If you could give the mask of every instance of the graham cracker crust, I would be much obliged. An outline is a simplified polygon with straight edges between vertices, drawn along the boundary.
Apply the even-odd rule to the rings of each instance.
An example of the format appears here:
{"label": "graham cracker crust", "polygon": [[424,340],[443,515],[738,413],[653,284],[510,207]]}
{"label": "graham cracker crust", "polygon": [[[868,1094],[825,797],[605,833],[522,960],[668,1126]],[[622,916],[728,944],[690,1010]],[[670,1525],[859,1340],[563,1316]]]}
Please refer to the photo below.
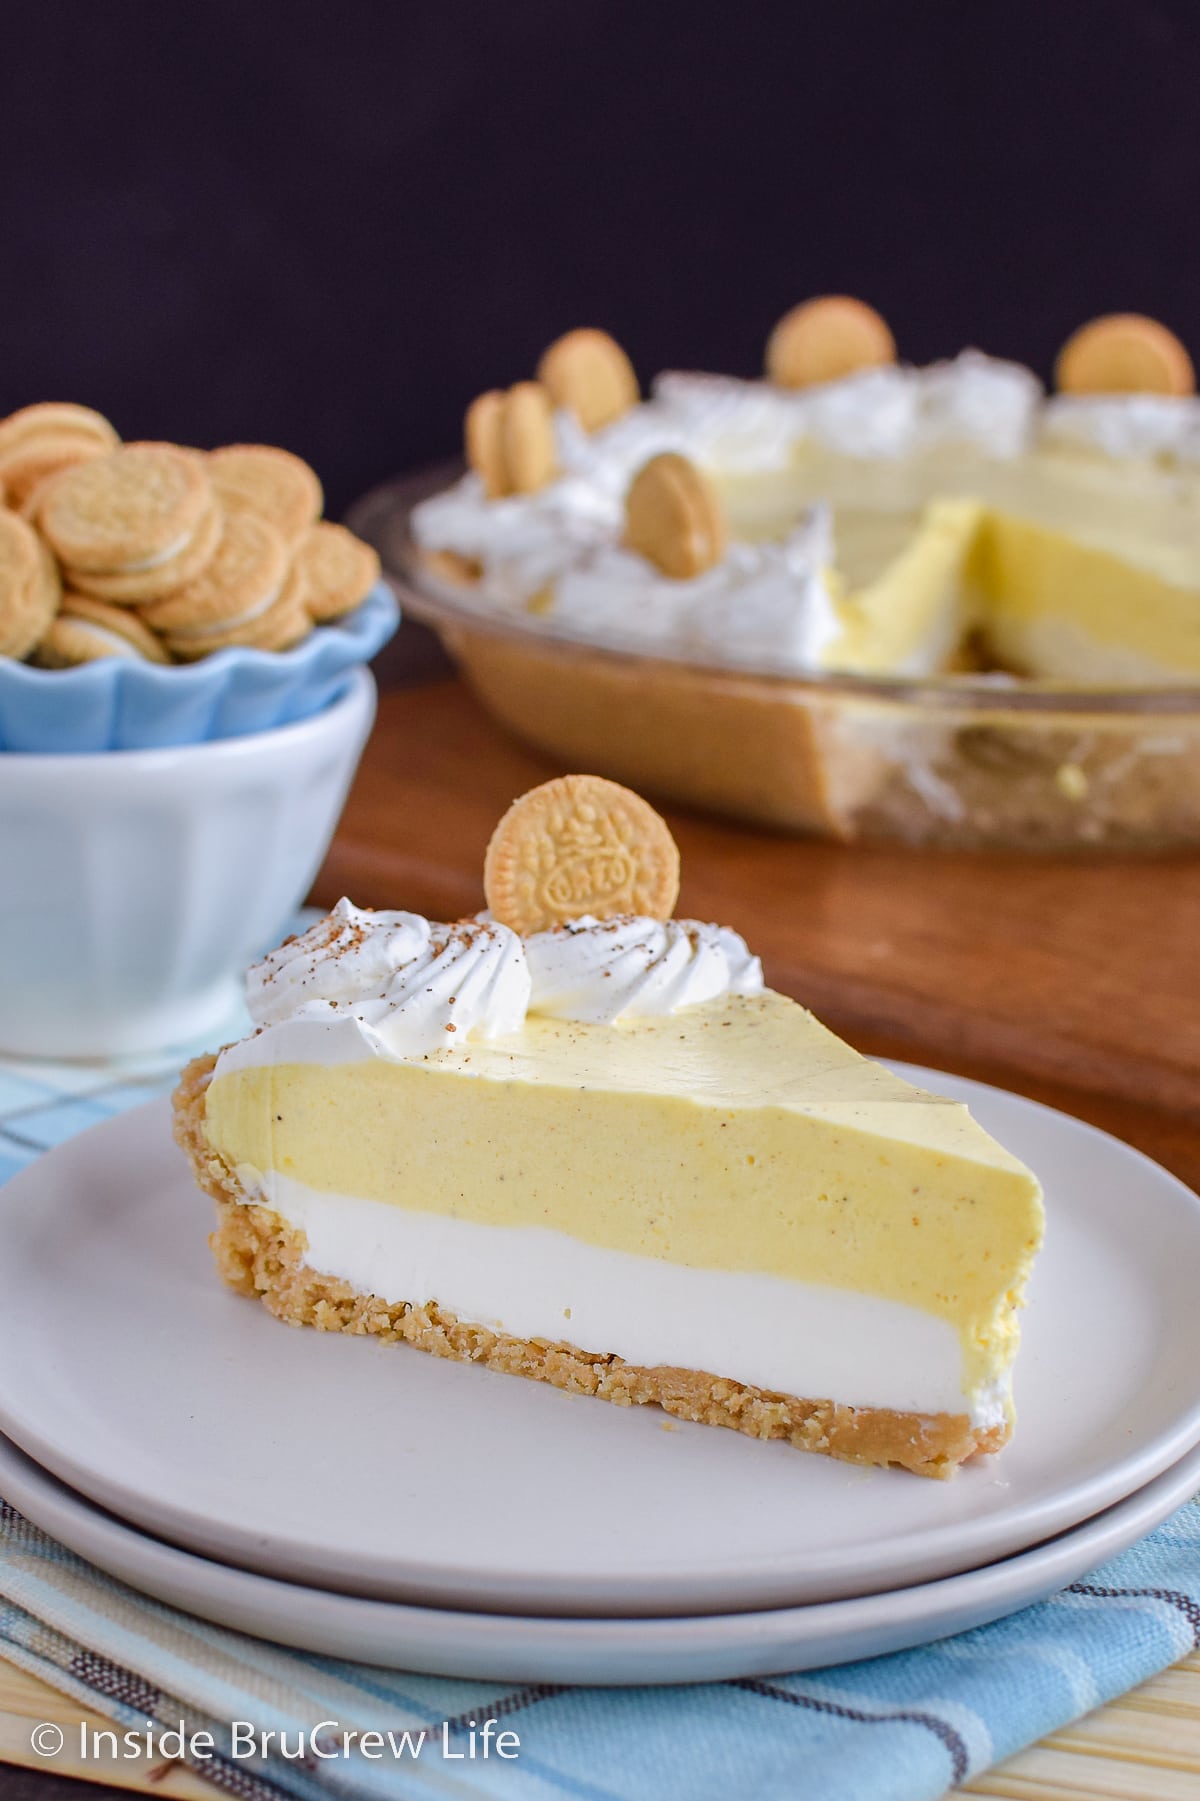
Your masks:
{"label": "graham cracker crust", "polygon": [[204,1120],[205,1094],[216,1058],[207,1055],[186,1066],[174,1096],[176,1140],[187,1155],[197,1182],[217,1203],[218,1223],[209,1240],[220,1275],[236,1291],[259,1299],[274,1316],[288,1323],[406,1343],[437,1356],[476,1364],[624,1405],[656,1405],[677,1418],[733,1429],[761,1440],[785,1439],[797,1448],[865,1465],[899,1465],[920,1475],[946,1479],[971,1455],[998,1451],[1010,1436],[1007,1422],[981,1431],[964,1415],[906,1413],[772,1393],[689,1368],[631,1366],[615,1355],[591,1353],[569,1343],[518,1339],[463,1320],[434,1302],[419,1305],[363,1294],[342,1280],[312,1270],[304,1261],[307,1237],[270,1208],[247,1197],[232,1169],[208,1142]]}

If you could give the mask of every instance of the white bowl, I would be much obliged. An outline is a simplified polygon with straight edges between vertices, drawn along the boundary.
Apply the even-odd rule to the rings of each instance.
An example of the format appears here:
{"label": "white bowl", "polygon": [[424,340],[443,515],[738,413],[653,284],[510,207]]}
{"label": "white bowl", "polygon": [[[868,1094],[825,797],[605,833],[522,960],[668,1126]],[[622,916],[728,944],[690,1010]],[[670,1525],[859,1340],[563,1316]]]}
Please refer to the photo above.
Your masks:
{"label": "white bowl", "polygon": [[343,695],[324,711],[301,722],[239,738],[169,749],[73,755],[0,755],[0,1051],[28,1055],[84,1057],[148,1050],[214,1032],[236,1010],[243,967],[274,939],[306,894],[332,836],[375,714],[375,684],[366,669],[357,669]]}

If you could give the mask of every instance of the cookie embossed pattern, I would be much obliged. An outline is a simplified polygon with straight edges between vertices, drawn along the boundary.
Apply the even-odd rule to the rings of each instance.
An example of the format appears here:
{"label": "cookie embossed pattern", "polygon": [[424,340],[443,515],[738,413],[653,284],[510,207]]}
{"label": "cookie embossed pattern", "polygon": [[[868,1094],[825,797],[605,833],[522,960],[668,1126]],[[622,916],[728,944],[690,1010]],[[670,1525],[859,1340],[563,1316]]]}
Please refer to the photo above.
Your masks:
{"label": "cookie embossed pattern", "polygon": [[396,627],[397,612],[372,548],[320,516],[324,498],[318,477],[300,458],[271,446],[236,444],[207,454],[165,442],[122,444],[110,423],[88,409],[54,403],[29,406],[0,423],[0,750],[30,754],[154,749],[243,735],[313,716],[345,692],[354,668],[370,658]]}
{"label": "cookie embossed pattern", "polygon": [[484,886],[492,915],[522,934],[543,931],[585,914],[604,919],[620,913],[668,920],[674,909],[679,887],[679,853],[665,822],[641,797],[601,777],[570,775],[543,785],[516,801],[495,829],[485,856]]}

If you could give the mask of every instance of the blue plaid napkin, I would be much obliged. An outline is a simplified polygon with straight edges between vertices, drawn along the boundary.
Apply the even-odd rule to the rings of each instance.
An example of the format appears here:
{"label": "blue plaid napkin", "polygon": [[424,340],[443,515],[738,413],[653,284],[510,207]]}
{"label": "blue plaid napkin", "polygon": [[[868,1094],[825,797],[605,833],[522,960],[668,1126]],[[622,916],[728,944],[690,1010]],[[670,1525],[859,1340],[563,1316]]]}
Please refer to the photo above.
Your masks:
{"label": "blue plaid napkin", "polygon": [[[822,1672],[670,1689],[601,1690],[488,1684],[400,1673],[292,1651],[212,1626],[140,1595],[56,1544],[0,1500],[0,1654],[128,1730],[155,1737],[186,1724],[182,1763],[244,1801],[289,1797],[511,1797],[518,1801],[864,1801],[927,1801],[1158,1672],[1200,1644],[1200,1500],[1191,1502],[1135,1547],[1054,1598],[1004,1620],[928,1647]],[[0,1180],[79,1129],[169,1090],[185,1051],[177,1047],[150,1058],[86,1067],[0,1061]],[[517,1756],[501,1757],[495,1748],[500,1729],[517,1735]],[[478,1722],[495,1720],[489,1758],[480,1758]]]}

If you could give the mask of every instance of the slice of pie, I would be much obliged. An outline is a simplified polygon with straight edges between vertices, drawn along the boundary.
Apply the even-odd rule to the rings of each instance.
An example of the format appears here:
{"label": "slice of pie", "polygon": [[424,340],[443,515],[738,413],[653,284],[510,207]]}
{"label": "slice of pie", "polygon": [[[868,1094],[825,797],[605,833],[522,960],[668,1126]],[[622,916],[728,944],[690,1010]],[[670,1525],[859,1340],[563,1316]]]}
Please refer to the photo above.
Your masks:
{"label": "slice of pie", "polygon": [[565,777],[523,797],[496,830],[485,871],[490,914],[444,926],[407,913],[361,911],[346,903],[249,972],[253,1036],[188,1068],[176,1096],[177,1136],[219,1212],[212,1244],[222,1277],[288,1322],[381,1337],[625,1404],[653,1402],[678,1416],[850,1459],[944,1477],[975,1452],[999,1450],[1012,1431],[1010,1382],[1023,1289],[1043,1231],[1039,1182],[953,1102],[916,1089],[850,1050],[800,1005],[763,987],[760,965],[733,931],[672,917],[679,859],[665,825],[640,798],[595,777]]}

